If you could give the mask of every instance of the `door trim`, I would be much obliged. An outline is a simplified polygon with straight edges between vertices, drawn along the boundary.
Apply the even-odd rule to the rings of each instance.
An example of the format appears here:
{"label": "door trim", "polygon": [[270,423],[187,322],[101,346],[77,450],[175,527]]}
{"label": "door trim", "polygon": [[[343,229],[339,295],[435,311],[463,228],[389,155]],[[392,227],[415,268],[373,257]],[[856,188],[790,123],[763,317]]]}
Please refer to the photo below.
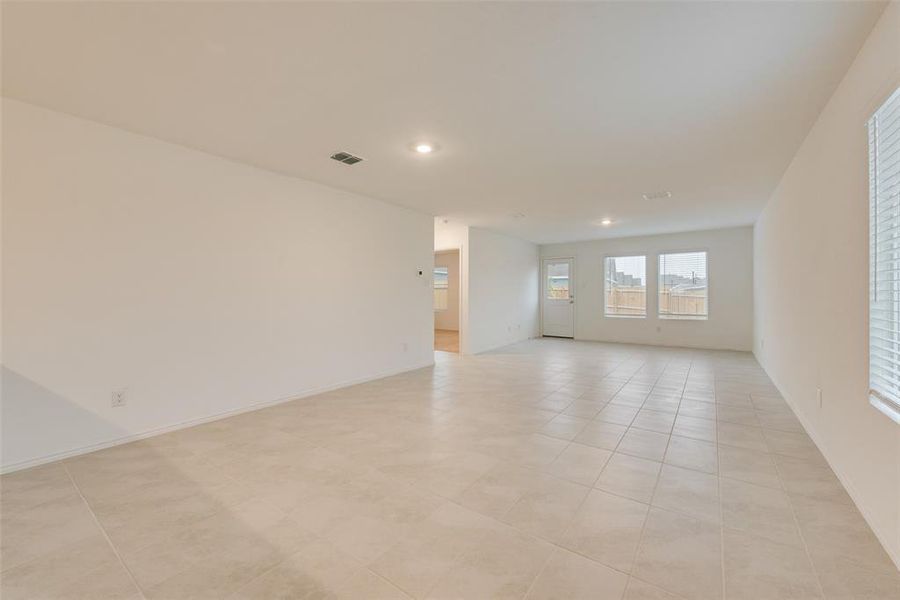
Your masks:
{"label": "door trim", "polygon": [[539,305],[540,319],[540,337],[550,337],[560,339],[577,339],[577,319],[578,301],[577,287],[573,291],[575,294],[575,301],[573,305],[573,335],[571,338],[558,336],[545,336],[543,329],[544,325],[544,302],[545,298],[544,291],[545,262],[549,261],[562,260],[572,260],[572,280],[578,282],[577,265],[577,258],[573,255],[563,255],[557,256],[553,256],[543,256],[540,258],[539,271],[539,295],[540,301]]}

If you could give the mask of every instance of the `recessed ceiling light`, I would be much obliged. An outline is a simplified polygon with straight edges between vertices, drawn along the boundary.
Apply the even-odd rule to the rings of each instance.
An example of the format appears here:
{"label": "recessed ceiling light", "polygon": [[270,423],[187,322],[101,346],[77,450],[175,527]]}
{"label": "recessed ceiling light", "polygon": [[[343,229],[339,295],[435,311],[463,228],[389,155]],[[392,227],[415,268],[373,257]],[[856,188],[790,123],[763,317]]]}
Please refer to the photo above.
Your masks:
{"label": "recessed ceiling light", "polygon": [[608,218],[605,218],[601,220],[601,225],[606,226],[608,226],[612,224],[612,220]]}
{"label": "recessed ceiling light", "polygon": [[414,148],[417,153],[424,154],[428,154],[434,152],[434,145],[427,143],[417,143]]}

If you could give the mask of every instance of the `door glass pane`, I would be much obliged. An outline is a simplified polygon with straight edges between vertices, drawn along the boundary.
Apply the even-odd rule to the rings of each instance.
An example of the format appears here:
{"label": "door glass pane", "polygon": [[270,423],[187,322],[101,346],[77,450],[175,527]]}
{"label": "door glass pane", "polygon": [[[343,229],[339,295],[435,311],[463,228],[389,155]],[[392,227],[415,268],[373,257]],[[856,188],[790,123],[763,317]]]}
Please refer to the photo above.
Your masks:
{"label": "door glass pane", "polygon": [[568,299],[570,295],[569,284],[569,262],[563,263],[549,263],[547,266],[547,299]]}
{"label": "door glass pane", "polygon": [[607,257],[605,267],[605,315],[610,316],[646,317],[646,256],[627,256],[625,257]]}

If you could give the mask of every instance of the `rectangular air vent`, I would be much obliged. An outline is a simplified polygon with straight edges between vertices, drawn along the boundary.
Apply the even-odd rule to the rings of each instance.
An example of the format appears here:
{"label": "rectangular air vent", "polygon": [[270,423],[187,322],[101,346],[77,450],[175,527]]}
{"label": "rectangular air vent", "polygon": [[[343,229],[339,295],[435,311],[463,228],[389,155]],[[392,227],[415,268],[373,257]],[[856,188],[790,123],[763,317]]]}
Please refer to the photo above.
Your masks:
{"label": "rectangular air vent", "polygon": [[660,191],[642,194],[643,200],[652,200],[667,199],[672,197],[672,192],[665,190]]}
{"label": "rectangular air vent", "polygon": [[364,159],[346,152],[338,152],[331,155],[331,158],[339,162],[349,165],[353,165],[357,163],[362,162]]}

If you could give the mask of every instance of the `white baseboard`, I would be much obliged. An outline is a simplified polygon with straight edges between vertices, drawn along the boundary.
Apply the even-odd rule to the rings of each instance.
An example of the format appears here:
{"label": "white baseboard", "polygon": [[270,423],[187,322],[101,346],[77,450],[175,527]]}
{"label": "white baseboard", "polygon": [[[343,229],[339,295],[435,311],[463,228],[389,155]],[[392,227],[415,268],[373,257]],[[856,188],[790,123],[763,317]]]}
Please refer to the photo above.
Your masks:
{"label": "white baseboard", "polygon": [[0,466],[0,475],[58,461],[104,449],[164,434],[272,406],[379,379],[432,366],[435,364],[433,359],[416,365],[383,372],[373,375],[309,389],[278,399],[255,403],[242,407],[180,422],[72,449],[6,465]]}
{"label": "white baseboard", "polygon": [[862,501],[858,492],[849,477],[835,466],[834,462],[830,457],[830,451],[815,429],[789,396],[783,392],[782,388],[771,374],[766,370],[755,349],[753,353],[757,362],[766,373],[800,422],[806,432],[813,441],[840,482],[880,543],[896,567],[900,570],[900,548],[896,548],[893,541],[886,540],[884,534],[879,530],[868,506]]}
{"label": "white baseboard", "polygon": [[487,353],[492,351],[510,346],[524,342],[534,338],[531,337],[522,338],[494,345],[484,348],[477,349],[470,352],[470,354],[474,355]]}
{"label": "white baseboard", "polygon": [[582,337],[577,335],[573,339],[576,341],[597,342],[628,345],[650,346],[664,348],[702,350],[729,351],[736,352],[753,352],[752,344],[748,346],[737,347],[725,345],[705,345],[692,343],[675,345],[657,341],[627,341],[615,339],[606,339],[587,337]]}

